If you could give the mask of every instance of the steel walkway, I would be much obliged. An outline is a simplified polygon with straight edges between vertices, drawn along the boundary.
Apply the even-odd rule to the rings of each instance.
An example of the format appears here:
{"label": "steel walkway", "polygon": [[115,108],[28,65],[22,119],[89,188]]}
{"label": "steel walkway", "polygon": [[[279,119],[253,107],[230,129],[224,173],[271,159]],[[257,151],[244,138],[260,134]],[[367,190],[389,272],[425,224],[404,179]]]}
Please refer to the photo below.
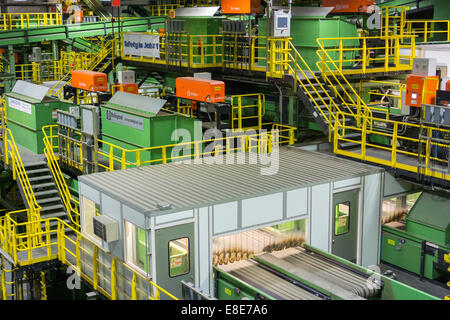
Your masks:
{"label": "steel walkway", "polygon": [[[85,37],[104,36],[113,32],[113,31],[118,32],[119,22],[103,21],[105,22],[97,22],[44,27],[19,30],[10,30],[0,32],[0,46],[15,45],[21,45],[45,41],[73,39],[76,38]],[[164,17],[142,17],[144,18],[125,19],[120,22],[121,31],[126,32],[145,32],[151,29],[151,25],[164,23]]]}

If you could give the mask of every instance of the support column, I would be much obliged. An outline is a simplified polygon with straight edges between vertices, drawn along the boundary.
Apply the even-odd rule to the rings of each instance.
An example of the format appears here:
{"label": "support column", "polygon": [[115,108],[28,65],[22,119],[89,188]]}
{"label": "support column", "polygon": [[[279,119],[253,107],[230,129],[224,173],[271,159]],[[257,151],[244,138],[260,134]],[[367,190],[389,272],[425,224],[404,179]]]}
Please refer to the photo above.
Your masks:
{"label": "support column", "polygon": [[59,60],[59,54],[58,45],[57,41],[52,41],[52,49],[53,57],[53,61]]}

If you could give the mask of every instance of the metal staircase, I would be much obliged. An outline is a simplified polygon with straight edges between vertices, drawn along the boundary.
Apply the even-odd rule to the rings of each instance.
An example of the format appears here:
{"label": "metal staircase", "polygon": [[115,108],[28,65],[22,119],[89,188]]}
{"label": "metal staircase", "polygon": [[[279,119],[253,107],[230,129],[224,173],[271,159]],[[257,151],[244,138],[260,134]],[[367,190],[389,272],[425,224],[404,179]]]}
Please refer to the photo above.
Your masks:
{"label": "metal staircase", "polygon": [[[41,208],[40,215],[41,219],[52,218],[58,218],[66,223],[70,224],[70,221],[65,210],[65,208],[61,200],[56,183],[54,182],[52,174],[45,162],[34,164],[25,167],[25,170],[29,178],[30,183],[38,204]],[[56,221],[52,222],[56,226]]]}
{"label": "metal staircase", "polygon": [[[290,41],[287,39],[273,40],[270,46],[270,55],[272,59],[269,65],[269,74],[275,78],[280,78],[291,83],[293,89],[297,94],[300,100],[307,109],[313,116],[316,122],[328,138],[329,142],[333,141],[334,134],[336,124],[354,124],[358,127],[367,126],[371,126],[371,120],[372,112],[357,94],[348,82],[343,74],[327,73],[328,70],[314,71],[312,69]],[[352,137],[352,140],[360,140],[361,132],[349,130],[345,132],[345,137]],[[352,142],[346,142],[342,147],[349,147],[355,144]]]}

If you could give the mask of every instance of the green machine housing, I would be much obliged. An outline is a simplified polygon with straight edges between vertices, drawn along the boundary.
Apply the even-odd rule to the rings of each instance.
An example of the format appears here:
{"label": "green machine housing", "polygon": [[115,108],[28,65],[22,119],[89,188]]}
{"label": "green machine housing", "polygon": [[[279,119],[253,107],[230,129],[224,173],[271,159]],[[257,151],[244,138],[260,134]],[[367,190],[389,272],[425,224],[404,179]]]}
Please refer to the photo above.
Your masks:
{"label": "green machine housing", "polygon": [[43,134],[42,127],[55,124],[57,119],[56,108],[68,112],[73,104],[68,102],[61,101],[55,98],[46,95],[49,89],[48,87],[18,80],[12,91],[5,95],[6,105],[6,111],[8,122],[8,128],[12,131],[16,143],[24,147],[37,154],[42,154],[44,150]]}
{"label": "green machine housing", "polygon": [[[291,42],[300,53],[306,62],[313,71],[319,71],[316,62],[320,60],[316,52],[319,48],[317,41],[318,38],[327,38],[358,37],[358,33],[356,25],[351,23],[343,18],[335,17],[328,18],[316,16],[296,16],[294,11],[291,20],[291,30],[290,34]],[[259,36],[267,36],[269,32],[268,19],[263,17],[258,23],[259,29]],[[360,45],[358,39],[349,39],[343,41],[343,45],[348,48],[353,46],[357,49]],[[358,52],[357,51],[347,50],[344,55],[344,59],[354,59]],[[338,48],[340,44],[338,40],[326,41],[326,47]],[[339,52],[329,52],[331,58],[337,60]],[[344,62],[343,67],[351,67]],[[262,51],[258,53],[262,56]]]}
{"label": "green machine housing", "polygon": [[429,279],[437,279],[445,281],[450,281],[450,264],[445,262],[445,255],[450,253],[450,216],[449,212],[450,204],[450,198],[446,196],[423,192],[408,214],[404,223],[395,222],[386,224],[382,227],[382,249],[381,260]]}
{"label": "green machine housing", "polygon": [[[118,91],[114,95],[107,103],[100,106],[101,110],[101,126],[102,140],[127,150],[131,150],[148,148],[169,145],[184,142],[188,142],[201,139],[202,135],[201,128],[201,121],[178,114],[171,113],[161,110],[165,104],[166,100],[147,97],[129,93]],[[142,165],[157,164],[161,163],[163,156],[163,152],[161,148],[154,148],[156,149],[140,152],[140,158]],[[172,140],[173,132],[180,129],[185,129],[179,133],[189,133],[189,138],[174,138],[178,140]],[[126,152],[126,161],[136,163],[136,152]],[[115,148],[115,156],[122,158],[122,150]],[[170,157],[171,148],[166,148],[166,157]],[[102,148],[109,148],[105,144]]]}

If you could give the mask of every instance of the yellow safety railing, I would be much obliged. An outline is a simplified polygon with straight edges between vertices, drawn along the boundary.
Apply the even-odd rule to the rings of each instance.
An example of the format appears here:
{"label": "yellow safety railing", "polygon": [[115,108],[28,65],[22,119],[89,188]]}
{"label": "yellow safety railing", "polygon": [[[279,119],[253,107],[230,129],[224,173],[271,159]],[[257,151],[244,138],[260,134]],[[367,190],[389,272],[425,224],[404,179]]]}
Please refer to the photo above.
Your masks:
{"label": "yellow safety railing", "polygon": [[[433,141],[432,139],[437,133],[441,136],[450,135],[450,130],[446,129],[426,126],[421,126],[418,124],[389,120],[390,119],[373,118],[374,124],[385,129],[373,130],[370,133],[365,126],[359,127],[352,125],[346,124],[345,121],[336,122],[335,126],[334,145],[334,153],[345,156],[390,167],[445,180],[450,180],[450,174],[448,171],[448,159],[437,157],[432,155],[432,150],[436,147],[448,149],[447,154],[450,150],[450,142],[444,143],[441,141]],[[420,152],[399,147],[406,143],[414,144],[425,143],[425,153],[418,153]],[[426,135],[422,140],[418,138],[414,138],[406,134],[407,129],[413,129],[417,130],[422,128],[426,130]],[[378,136],[390,140],[390,145],[381,145],[370,141],[369,134],[371,137]],[[340,149],[339,142],[347,142],[355,144],[355,148],[349,150]],[[355,139],[346,137],[347,132],[361,132],[361,138]],[[344,119],[349,116],[354,116],[344,113],[338,113],[338,117]],[[422,162],[424,164],[424,168],[419,167]]]}
{"label": "yellow safety railing", "polygon": [[[379,97],[380,100],[376,102],[372,102],[369,108],[374,109],[373,105],[384,105],[385,103],[384,98],[390,98],[397,102],[397,108],[401,108],[403,95],[406,91],[406,84],[400,82],[382,81],[374,80],[370,80],[369,83],[371,83],[388,87],[392,87],[386,92],[382,92],[376,88],[373,88],[367,93],[372,96]],[[388,112],[390,110],[384,110]],[[394,93],[398,92],[398,94]]]}
{"label": "yellow safety railing", "polygon": [[[72,196],[70,192],[65,179],[59,166],[58,157],[56,157],[54,151],[55,147],[55,143],[60,142],[57,140],[58,136],[57,133],[52,130],[57,128],[54,126],[47,126],[42,129],[44,133],[44,139],[43,139],[45,147],[44,149],[44,153],[46,157],[48,166],[51,171],[67,213],[71,221],[78,230],[80,229],[80,216],[78,207],[75,200]],[[79,151],[82,152],[81,143],[80,145]],[[66,149],[71,150],[71,147]]]}
{"label": "yellow safety railing", "polygon": [[[320,38],[316,40],[320,48],[318,52],[321,64],[331,64],[330,72],[340,72],[347,75],[352,74],[359,74],[385,72],[404,71],[412,70],[415,56],[415,35],[406,35],[400,36],[394,35],[383,37],[356,37],[334,38]],[[383,43],[382,45],[377,43],[370,44],[375,41],[379,41]],[[322,66],[321,70],[326,69]]]}
{"label": "yellow safety railing", "polygon": [[[120,50],[121,59],[127,60],[191,68],[203,68],[220,67],[243,70],[266,72],[266,48],[267,37],[252,37],[237,35],[193,35],[173,33],[165,34],[161,34],[153,32],[141,33],[160,36],[159,51],[159,57],[155,57],[133,56],[124,52],[123,41],[121,41]],[[128,34],[124,31],[123,35]]]}
{"label": "yellow safety railing", "polygon": [[[71,79],[67,80],[70,76],[72,70],[80,69],[85,70],[92,70],[97,67],[100,63],[108,57],[112,55],[112,53],[118,54],[117,40],[116,38],[112,38],[107,41],[100,41],[102,42],[88,53],[80,53],[76,55],[75,59],[71,62],[72,57],[70,55],[69,58],[65,55],[62,56],[62,65],[61,70],[67,71],[53,87],[49,89],[48,95],[52,95],[56,96],[61,97],[65,86],[71,83]],[[101,72],[109,65],[105,63],[101,68],[96,71]]]}
{"label": "yellow safety railing", "polygon": [[[159,300],[162,292],[171,299],[178,300],[177,298],[159,286],[128,267],[124,262],[111,255],[77,230],[63,221],[57,218],[42,219],[31,222],[17,222],[17,215],[24,211],[11,212],[0,218],[0,240],[1,248],[14,259],[14,263],[19,267],[56,259],[69,266],[98,291],[108,298],[114,300],[121,298]],[[125,281],[131,288],[131,296],[127,296],[124,292]],[[43,240],[38,243],[32,241],[36,236]],[[57,223],[57,228],[50,227],[52,223]],[[45,227],[38,230],[37,225]],[[107,264],[108,259],[111,263]]]}
{"label": "yellow safety railing", "polygon": [[418,36],[417,42],[424,43],[439,41],[450,42],[450,20],[406,20],[406,26],[404,32],[405,34],[410,35]]}
{"label": "yellow safety railing", "polygon": [[388,6],[382,8],[382,26],[381,35],[385,37],[393,35],[398,35],[402,38],[402,42],[409,40],[408,38],[403,38],[405,36],[417,36],[416,43],[425,43],[439,41],[450,42],[450,20],[437,20],[417,19],[411,20],[406,18],[406,15],[408,8],[403,6]]}
{"label": "yellow safety railing", "polygon": [[15,293],[13,292],[8,293],[8,286],[11,287],[15,285],[15,280],[11,277],[12,281],[8,281],[6,280],[7,274],[12,273],[16,270],[15,269],[12,265],[10,269],[6,269],[5,262],[5,258],[2,256],[0,256],[0,263],[1,263],[0,267],[1,275],[0,279],[1,299],[0,300],[8,300],[9,296],[11,298],[15,296]]}
{"label": "yellow safety railing", "polygon": [[[333,124],[340,121],[335,112],[344,111],[353,114],[355,119],[359,125],[371,125],[370,120],[372,113],[371,111],[349,83],[343,74],[338,71],[338,74],[331,73],[331,77],[326,76],[326,70],[322,70],[322,75],[325,80],[326,84],[319,80],[316,74],[292,44],[288,37],[283,39],[271,39],[269,43],[269,68],[268,75],[274,77],[281,77],[286,74],[294,76],[294,92],[297,92],[299,86],[302,88],[311,102],[315,105],[317,110],[328,125],[328,136],[330,143],[332,140]],[[335,97],[327,90],[326,85],[333,89]],[[341,103],[341,107],[336,103],[335,98]],[[366,117],[359,117],[363,113]],[[356,103],[353,98],[356,97]],[[362,124],[359,121],[364,120]],[[328,64],[323,65],[328,66]]]}
{"label": "yellow safety railing", "polygon": [[[262,120],[265,114],[265,94],[255,93],[257,94],[251,94],[235,95],[231,96],[232,118],[232,130],[238,130],[253,129],[260,130],[262,127]],[[243,120],[256,120],[256,125],[250,126],[243,126]],[[256,102],[244,102],[249,100],[254,101],[256,100]]]}
{"label": "yellow safety railing", "polygon": [[60,13],[2,13],[0,16],[0,30],[26,29],[36,27],[42,27],[58,25],[62,25],[62,17]]}
{"label": "yellow safety railing", "polygon": [[4,161],[5,165],[10,165],[12,170],[13,175],[13,179],[18,181],[22,190],[26,203],[29,208],[28,213],[29,211],[28,221],[35,221],[40,219],[40,207],[37,202],[32,188],[26,172],[19,152],[13,136],[11,131],[7,128],[3,128],[3,153]]}
{"label": "yellow safety railing", "polygon": [[[163,164],[174,161],[194,159],[221,154],[228,154],[241,151],[244,152],[257,150],[257,142],[261,139],[269,139],[273,145],[279,145],[287,143],[292,144],[295,142],[295,127],[275,125],[272,131],[259,133],[253,132],[246,134],[246,132],[239,132],[232,136],[216,139],[201,140],[175,144],[138,149],[126,149],[100,139],[98,141],[100,148],[97,153],[98,167],[105,171],[113,171],[119,169],[123,169],[132,168],[155,164]],[[54,140],[51,144],[51,148],[57,155],[67,151],[63,150],[59,150],[59,137],[52,135]],[[64,149],[81,148],[81,140],[77,141],[73,140],[68,142]],[[50,140],[49,132],[57,125],[47,126],[43,128],[44,136]],[[80,163],[69,162],[68,164],[82,170],[83,166],[83,159],[81,156]],[[176,148],[181,151],[182,155],[171,155],[171,152]],[[214,144],[214,150],[210,150],[206,147]],[[263,152],[269,152],[270,145]],[[280,136],[289,138],[279,138]],[[60,157],[62,160],[66,157]]]}
{"label": "yellow safety railing", "polygon": [[386,6],[381,8],[381,16],[382,20],[381,29],[381,36],[387,37],[393,35],[399,35],[403,37],[406,24],[406,13],[409,7],[401,6]]}
{"label": "yellow safety railing", "polygon": [[151,14],[151,16],[168,16],[170,11],[178,8],[181,7],[180,5],[176,4],[162,4],[160,5],[154,5],[144,6]]}

